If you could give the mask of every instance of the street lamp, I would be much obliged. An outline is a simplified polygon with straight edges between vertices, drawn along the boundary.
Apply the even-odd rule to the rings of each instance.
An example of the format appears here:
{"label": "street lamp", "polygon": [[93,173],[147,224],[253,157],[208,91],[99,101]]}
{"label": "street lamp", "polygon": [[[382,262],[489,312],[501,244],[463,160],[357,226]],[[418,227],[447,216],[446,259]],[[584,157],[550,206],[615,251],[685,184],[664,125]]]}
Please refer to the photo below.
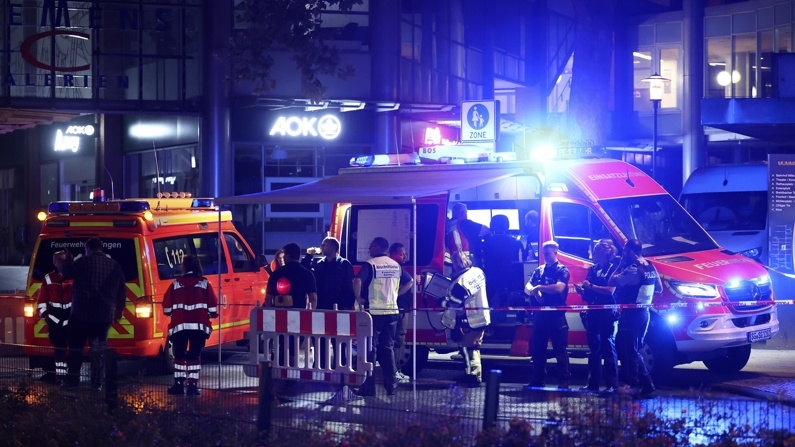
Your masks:
{"label": "street lamp", "polygon": [[657,121],[658,109],[663,96],[665,83],[670,82],[670,79],[665,78],[656,73],[641,81],[649,83],[649,98],[652,102],[653,106],[653,132],[652,155],[652,178],[656,180],[656,163],[657,141]]}

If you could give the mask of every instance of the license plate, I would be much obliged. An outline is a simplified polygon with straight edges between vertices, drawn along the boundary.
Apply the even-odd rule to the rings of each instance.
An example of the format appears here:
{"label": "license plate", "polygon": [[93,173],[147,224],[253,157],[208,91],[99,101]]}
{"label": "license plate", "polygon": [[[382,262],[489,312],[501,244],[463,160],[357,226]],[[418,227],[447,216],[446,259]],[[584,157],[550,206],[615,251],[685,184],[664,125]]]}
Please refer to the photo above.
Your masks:
{"label": "license plate", "polygon": [[771,329],[768,328],[763,330],[753,331],[748,333],[748,342],[756,342],[766,340],[772,338]]}

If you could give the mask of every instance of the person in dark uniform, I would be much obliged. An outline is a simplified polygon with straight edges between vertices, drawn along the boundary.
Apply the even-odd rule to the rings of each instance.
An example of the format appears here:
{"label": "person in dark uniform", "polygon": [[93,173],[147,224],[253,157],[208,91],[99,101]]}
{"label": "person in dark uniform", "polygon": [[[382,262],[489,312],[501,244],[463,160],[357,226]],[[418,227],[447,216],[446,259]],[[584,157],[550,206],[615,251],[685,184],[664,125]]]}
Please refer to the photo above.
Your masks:
{"label": "person in dark uniform", "polygon": [[291,243],[283,247],[285,264],[273,271],[268,281],[266,292],[265,307],[286,307],[304,309],[315,309],[317,305],[317,290],[315,278],[313,272],[300,264],[301,254],[299,244]]}
{"label": "person in dark uniform", "polygon": [[521,242],[508,234],[509,228],[509,222],[506,215],[494,215],[490,222],[492,234],[484,239],[483,246],[483,270],[485,274],[487,287],[487,294],[491,302],[497,307],[509,305],[508,296],[510,292],[519,292],[523,285],[523,265],[520,263],[522,259],[523,246]]}
{"label": "person in dark uniform", "polygon": [[540,217],[538,211],[530,210],[524,215],[526,236],[526,244],[524,252],[524,260],[536,260],[539,240],[540,236]]}
{"label": "person in dark uniform", "polygon": [[[546,363],[547,342],[551,341],[554,355],[557,360],[559,380],[559,388],[565,389],[569,387],[570,370],[567,350],[568,330],[564,309],[551,311],[533,311],[533,331],[531,343],[531,353],[534,368],[530,387],[543,387]],[[557,257],[559,246],[556,241],[548,241],[543,244],[542,249],[545,264],[538,267],[525,287],[525,292],[529,295],[532,306],[564,306],[566,302],[570,272],[564,265],[558,262]]]}
{"label": "person in dark uniform", "polygon": [[[639,304],[646,305],[651,304],[654,293],[662,292],[662,285],[658,274],[654,266],[642,257],[642,242],[637,239],[630,239],[625,244],[622,257],[617,270],[609,280],[608,284],[616,287],[615,295],[617,304]],[[628,385],[642,395],[647,395],[655,391],[655,387],[639,351],[643,345],[650,318],[650,313],[648,307],[629,309],[622,309],[619,320],[618,343],[622,350],[622,365]]]}
{"label": "person in dark uniform", "polygon": [[[617,357],[615,341],[617,313],[614,309],[592,309],[583,313],[583,322],[586,330],[589,349],[588,361],[589,373],[588,385],[584,389],[592,391],[598,391],[602,380],[602,362],[604,358],[604,377],[608,392],[615,392],[618,386],[617,375]],[[594,265],[589,268],[585,280],[580,284],[575,285],[577,293],[581,294],[585,302],[592,305],[604,305],[615,304],[613,293],[615,288],[607,284],[618,266],[614,261],[616,249],[611,239],[603,239],[598,242],[593,250]]]}
{"label": "person in dark uniform", "polygon": [[346,259],[339,255],[340,242],[334,237],[326,237],[321,244],[320,250],[321,258],[314,258],[317,249],[311,248],[307,250],[307,254],[300,263],[312,271],[316,280],[318,301],[316,309],[333,310],[336,304],[338,310],[353,310],[355,299],[353,291],[353,284],[354,272],[351,263]]}

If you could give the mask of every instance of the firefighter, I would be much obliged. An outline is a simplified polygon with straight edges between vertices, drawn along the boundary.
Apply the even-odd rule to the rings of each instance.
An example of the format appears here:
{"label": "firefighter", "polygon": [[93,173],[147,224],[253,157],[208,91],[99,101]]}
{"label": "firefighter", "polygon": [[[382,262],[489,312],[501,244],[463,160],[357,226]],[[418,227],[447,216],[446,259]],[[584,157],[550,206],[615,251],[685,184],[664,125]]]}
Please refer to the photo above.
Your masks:
{"label": "firefighter", "polygon": [[62,384],[67,374],[67,365],[68,325],[71,310],[72,294],[72,281],[63,277],[63,267],[67,259],[72,257],[65,251],[59,251],[53,254],[53,262],[55,270],[45,275],[43,284],[39,290],[37,305],[39,316],[45,318],[48,328],[49,339],[54,349],[54,359],[55,373],[49,372],[41,378],[45,381]]}
{"label": "firefighter", "polygon": [[163,308],[165,315],[171,317],[169,325],[169,338],[173,346],[175,361],[174,371],[175,383],[168,390],[168,394],[179,395],[185,394],[185,384],[187,384],[187,395],[200,395],[198,383],[201,367],[200,354],[212,330],[210,318],[217,318],[217,299],[214,291],[208,280],[203,275],[201,264],[198,258],[192,255],[185,255],[181,264],[182,276],[174,280],[166,292],[163,301]]}
{"label": "firefighter", "polygon": [[[557,360],[559,378],[559,388],[564,389],[569,388],[569,381],[570,375],[567,349],[568,333],[568,327],[565,315],[565,310],[554,310],[550,311],[533,311],[532,357],[533,365],[533,374],[530,387],[543,387],[547,356],[547,342],[551,341],[553,352]],[[545,264],[538,267],[525,287],[525,291],[530,297],[532,306],[565,306],[568,292],[568,284],[570,277],[570,273],[567,267],[557,261],[557,256],[559,245],[554,241],[546,241],[542,247],[542,251]]]}
{"label": "firefighter", "polygon": [[[608,284],[616,287],[615,295],[617,304],[628,305],[651,305],[654,293],[662,293],[662,284],[656,268],[642,256],[642,242],[637,239],[630,239],[625,244],[621,260],[615,274],[609,280]],[[650,312],[648,307],[622,309],[619,319],[617,343],[621,348],[620,358],[625,377],[632,391],[642,395],[647,395],[652,393],[656,390],[649,372],[639,351],[643,345],[650,319]]]}
{"label": "firefighter", "polygon": [[473,266],[467,254],[462,251],[457,251],[452,254],[453,274],[444,304],[449,309],[454,309],[455,319],[446,318],[444,323],[451,331],[451,338],[459,344],[461,354],[465,361],[466,382],[473,386],[478,386],[482,381],[482,369],[480,353],[480,347],[483,341],[486,326],[490,325],[490,314],[486,288],[486,279],[483,271],[479,268]]}

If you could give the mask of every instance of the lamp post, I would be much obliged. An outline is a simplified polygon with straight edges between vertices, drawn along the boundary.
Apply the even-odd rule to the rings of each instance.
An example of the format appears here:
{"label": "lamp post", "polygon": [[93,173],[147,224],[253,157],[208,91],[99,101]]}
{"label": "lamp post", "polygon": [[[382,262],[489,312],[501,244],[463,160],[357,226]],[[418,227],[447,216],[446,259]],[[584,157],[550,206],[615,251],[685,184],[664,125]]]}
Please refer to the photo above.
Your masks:
{"label": "lamp post", "polygon": [[666,82],[670,82],[670,80],[661,76],[656,72],[649,77],[641,80],[645,82],[649,83],[649,98],[652,102],[653,106],[653,126],[652,161],[652,178],[656,180],[656,163],[657,141],[657,120],[658,110],[664,90],[664,86]]}

